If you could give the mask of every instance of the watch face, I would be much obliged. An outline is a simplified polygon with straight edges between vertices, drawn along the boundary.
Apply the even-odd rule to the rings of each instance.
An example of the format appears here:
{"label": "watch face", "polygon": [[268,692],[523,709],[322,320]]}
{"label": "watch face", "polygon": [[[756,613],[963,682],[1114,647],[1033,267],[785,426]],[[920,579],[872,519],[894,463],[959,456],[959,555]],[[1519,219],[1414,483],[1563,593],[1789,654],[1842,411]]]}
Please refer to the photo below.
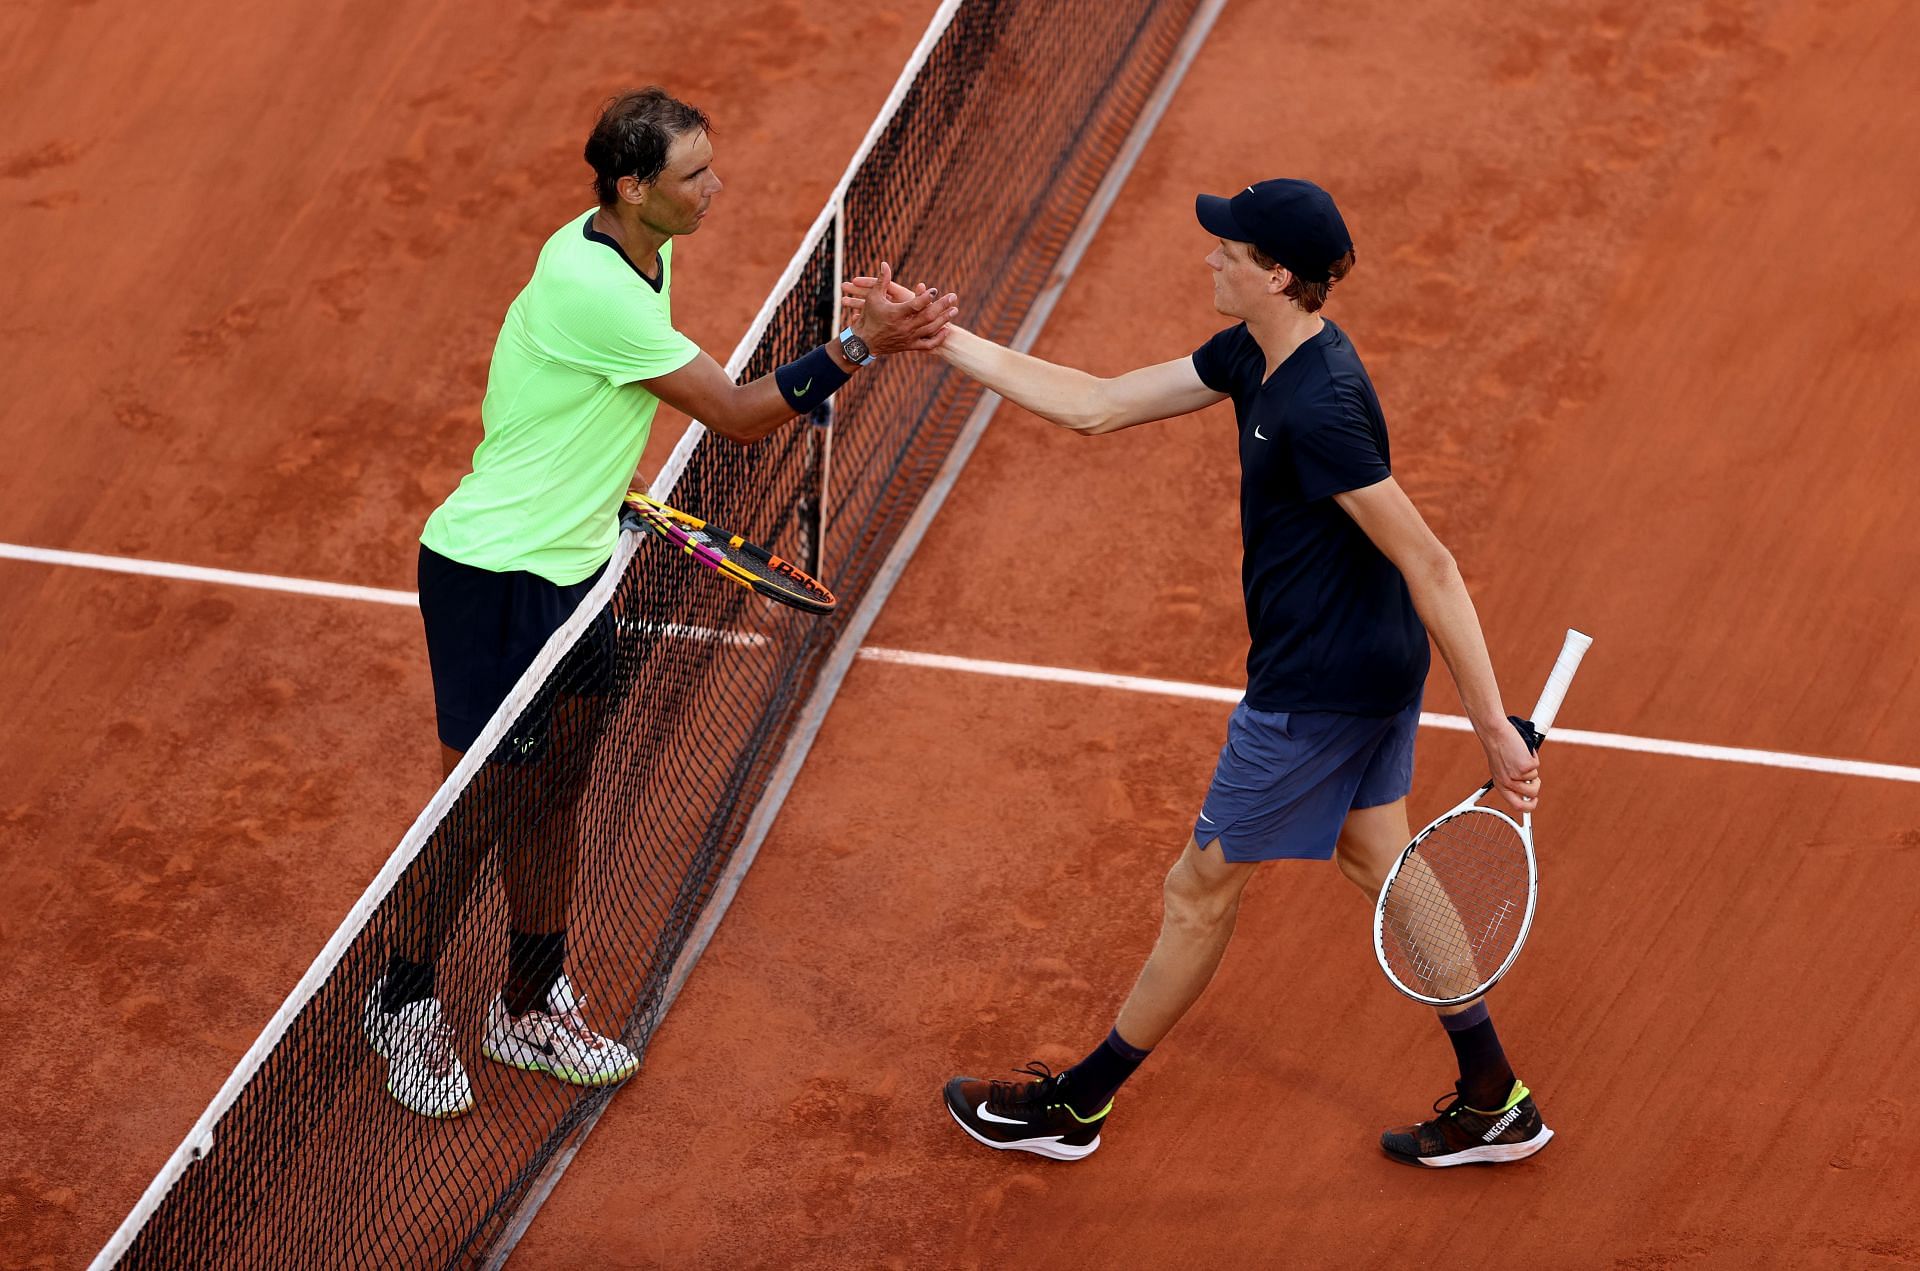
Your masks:
{"label": "watch face", "polygon": [[871,355],[869,348],[865,342],[858,334],[848,331],[841,338],[843,350],[850,359],[856,362],[865,362]]}

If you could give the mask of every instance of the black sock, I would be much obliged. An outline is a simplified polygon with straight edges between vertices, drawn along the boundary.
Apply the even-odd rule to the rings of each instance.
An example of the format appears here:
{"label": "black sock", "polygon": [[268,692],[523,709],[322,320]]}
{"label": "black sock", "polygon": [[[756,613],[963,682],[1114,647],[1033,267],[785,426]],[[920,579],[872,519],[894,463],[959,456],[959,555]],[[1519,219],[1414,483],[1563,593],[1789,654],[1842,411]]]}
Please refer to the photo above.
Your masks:
{"label": "black sock", "polygon": [[390,959],[381,987],[381,1007],[387,1014],[395,1013],[414,1003],[434,996],[435,970],[431,963],[417,963],[394,954]]}
{"label": "black sock", "polygon": [[550,990],[563,972],[566,953],[566,932],[562,931],[545,934],[510,932],[507,975],[502,990],[506,1011],[516,1017],[547,1006]]}
{"label": "black sock", "polygon": [[1462,1102],[1468,1107],[1481,1111],[1496,1111],[1504,1105],[1511,1094],[1515,1076],[1502,1048],[1484,1002],[1476,1002],[1465,1011],[1440,1017],[1455,1052],[1461,1076],[1457,1087]]}
{"label": "black sock", "polygon": [[1062,1074],[1063,1085],[1069,1104],[1077,1115],[1087,1117],[1096,1114],[1108,1104],[1115,1093],[1149,1055],[1151,1051],[1137,1048],[1126,1042],[1115,1029],[1085,1059]]}

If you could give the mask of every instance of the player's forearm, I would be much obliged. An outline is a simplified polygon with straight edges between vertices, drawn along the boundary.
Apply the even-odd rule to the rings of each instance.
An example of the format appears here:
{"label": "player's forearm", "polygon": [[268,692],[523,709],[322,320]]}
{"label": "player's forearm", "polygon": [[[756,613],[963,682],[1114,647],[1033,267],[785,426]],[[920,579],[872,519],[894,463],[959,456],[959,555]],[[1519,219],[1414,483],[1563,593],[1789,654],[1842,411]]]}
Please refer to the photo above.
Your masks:
{"label": "player's forearm", "polygon": [[1505,726],[1506,714],[1475,607],[1452,555],[1443,550],[1404,573],[1416,609],[1450,670],[1466,712],[1478,731]]}
{"label": "player's forearm", "polygon": [[721,406],[701,421],[708,430],[730,440],[743,444],[755,442],[769,435],[793,417],[794,413],[782,397],[772,375],[768,374],[736,388]]}
{"label": "player's forearm", "polygon": [[1083,432],[1099,431],[1107,413],[1101,391],[1102,380],[1078,369],[1060,366],[1013,350],[951,324],[939,353],[952,365],[971,378],[1023,408],[1064,427]]}
{"label": "player's forearm", "polygon": [[[775,373],[771,372],[745,384],[736,386],[709,418],[701,420],[709,430],[741,444],[751,444],[773,433],[799,414],[781,389]],[[836,341],[829,341],[824,347],[827,355],[838,369],[849,376],[860,368],[847,357]],[[828,391],[818,396],[822,402],[833,390],[822,384]]]}

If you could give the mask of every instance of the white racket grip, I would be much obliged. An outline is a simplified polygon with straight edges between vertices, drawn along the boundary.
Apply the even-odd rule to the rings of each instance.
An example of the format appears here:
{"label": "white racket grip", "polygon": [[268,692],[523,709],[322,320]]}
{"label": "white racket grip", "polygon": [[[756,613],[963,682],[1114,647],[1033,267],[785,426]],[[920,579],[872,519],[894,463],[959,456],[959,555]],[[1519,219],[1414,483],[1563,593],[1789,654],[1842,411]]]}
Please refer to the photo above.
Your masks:
{"label": "white racket grip", "polygon": [[1592,642],[1592,638],[1574,629],[1569,629],[1562,648],[1546,684],[1530,718],[1536,730],[1543,735],[1551,728],[1581,661]]}

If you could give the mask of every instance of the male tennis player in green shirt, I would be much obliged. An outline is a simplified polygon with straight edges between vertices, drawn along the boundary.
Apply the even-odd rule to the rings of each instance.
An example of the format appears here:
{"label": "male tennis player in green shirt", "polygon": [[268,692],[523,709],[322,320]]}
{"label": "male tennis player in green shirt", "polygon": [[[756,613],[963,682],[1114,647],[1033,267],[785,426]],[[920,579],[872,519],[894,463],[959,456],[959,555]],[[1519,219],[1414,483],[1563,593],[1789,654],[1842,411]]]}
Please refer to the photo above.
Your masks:
{"label": "male tennis player in green shirt", "polygon": [[[493,354],[473,469],[428,520],[421,536],[419,590],[446,774],[451,774],[551,634],[564,623],[604,570],[618,540],[618,512],[646,444],[656,408],[663,399],[722,437],[749,444],[813,409],[878,354],[937,348],[957,300],[922,292],[898,303],[869,304],[837,339],[743,386],[672,325],[672,240],[697,230],[720,189],[706,115],[655,87],[611,99],[586,142],[599,206],[570,219],[543,246],[529,281],[509,308]],[[531,703],[475,776],[471,803],[512,802],[517,820],[498,842],[510,929],[502,990],[491,1006],[481,1051],[496,1061],[584,1085],[607,1085],[633,1073],[637,1056],[586,1023],[583,1000],[566,977],[566,933],[577,855],[573,813],[614,681],[605,633],[588,632],[554,678],[563,687]],[[427,1116],[455,1116],[473,1106],[472,1090],[435,991],[435,964],[493,837],[453,826],[452,864],[411,870],[398,906],[403,933],[363,1012],[368,1039],[389,1062],[388,1089],[404,1106]]]}

